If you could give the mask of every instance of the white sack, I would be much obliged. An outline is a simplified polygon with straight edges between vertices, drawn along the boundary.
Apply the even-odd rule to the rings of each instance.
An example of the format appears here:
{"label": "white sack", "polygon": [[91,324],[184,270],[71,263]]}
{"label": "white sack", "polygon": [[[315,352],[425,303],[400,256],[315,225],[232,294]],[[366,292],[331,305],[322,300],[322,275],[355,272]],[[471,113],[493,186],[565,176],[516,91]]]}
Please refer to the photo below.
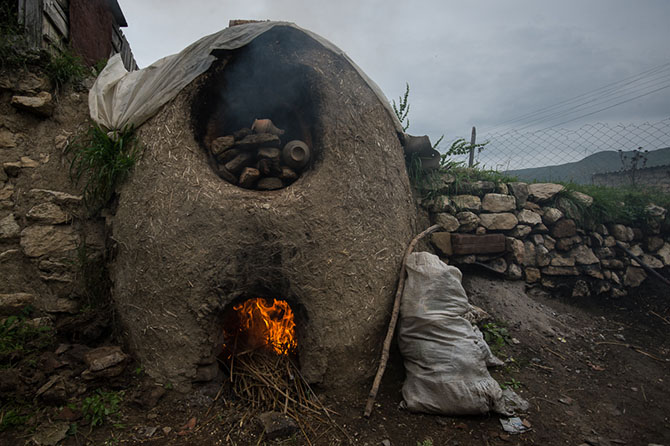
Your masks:
{"label": "white sack", "polygon": [[487,365],[501,364],[499,360],[492,355],[480,332],[463,317],[471,308],[466,294],[461,284],[462,274],[456,267],[446,265],[435,255],[425,252],[410,254],[406,266],[408,275],[401,303],[398,342],[406,370],[406,378],[402,390],[404,401],[410,411],[454,415],[479,414],[491,411],[506,412],[502,406],[502,391],[499,385],[488,373]]}
{"label": "white sack", "polygon": [[262,34],[277,26],[287,26],[300,30],[318,42],[325,48],[345,58],[366,82],[379,98],[391,117],[398,131],[402,132],[402,127],[382,91],[344,52],[322,37],[288,22],[260,22],[230,27],[211,35],[202,38],[175,55],[168,56],[143,69],[127,73],[119,54],[114,55],[100,74],[89,93],[89,109],[92,120],[109,130],[121,129],[130,125],[137,127],[156,113],[160,107],[175,97],[181,90],[198,76],[208,70],[215,59],[211,54],[213,50],[232,50],[244,46]]}

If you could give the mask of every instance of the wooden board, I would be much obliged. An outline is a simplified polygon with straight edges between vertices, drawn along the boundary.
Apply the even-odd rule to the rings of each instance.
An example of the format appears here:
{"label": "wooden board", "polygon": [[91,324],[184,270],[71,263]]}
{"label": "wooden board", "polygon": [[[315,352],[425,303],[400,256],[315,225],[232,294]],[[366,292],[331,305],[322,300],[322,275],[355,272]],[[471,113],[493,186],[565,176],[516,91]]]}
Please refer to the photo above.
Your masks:
{"label": "wooden board", "polygon": [[504,234],[486,234],[482,235],[464,234],[451,234],[451,243],[452,253],[455,255],[478,254],[488,254],[504,252],[506,249],[506,242]]}
{"label": "wooden board", "polygon": [[55,0],[44,0],[44,13],[59,34],[63,39],[67,40],[69,36],[69,21],[67,13],[63,9],[61,4]]}

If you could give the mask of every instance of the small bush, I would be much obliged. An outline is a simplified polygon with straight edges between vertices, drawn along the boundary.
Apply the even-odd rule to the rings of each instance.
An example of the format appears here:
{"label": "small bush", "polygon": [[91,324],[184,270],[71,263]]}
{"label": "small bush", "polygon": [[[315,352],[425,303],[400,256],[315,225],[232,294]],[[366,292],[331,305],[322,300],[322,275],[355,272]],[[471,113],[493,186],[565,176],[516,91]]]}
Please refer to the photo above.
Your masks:
{"label": "small bush", "polygon": [[494,322],[482,324],[480,328],[486,342],[489,346],[492,352],[496,354],[506,345],[510,343],[510,337],[507,328]]}
{"label": "small bush", "polygon": [[70,168],[71,179],[76,183],[84,182],[83,193],[85,203],[91,209],[96,210],[105,205],[110,199],[115,189],[127,176],[137,160],[140,153],[140,146],[131,127],[110,135],[101,128],[95,124],[90,126],[86,133],[66,148],[66,154],[72,156]]}
{"label": "small bush", "polygon": [[73,82],[80,82],[86,74],[87,70],[80,57],[75,55],[72,51],[68,49],[56,56],[52,56],[45,68],[45,72],[57,89],[61,89],[65,84]]}
{"label": "small bush", "polygon": [[120,404],[123,398],[124,394],[123,392],[105,392],[100,389],[98,389],[95,394],[85,399],[82,404],[81,411],[85,419],[89,421],[91,428],[102,425],[106,421],[112,416],[118,413]]}

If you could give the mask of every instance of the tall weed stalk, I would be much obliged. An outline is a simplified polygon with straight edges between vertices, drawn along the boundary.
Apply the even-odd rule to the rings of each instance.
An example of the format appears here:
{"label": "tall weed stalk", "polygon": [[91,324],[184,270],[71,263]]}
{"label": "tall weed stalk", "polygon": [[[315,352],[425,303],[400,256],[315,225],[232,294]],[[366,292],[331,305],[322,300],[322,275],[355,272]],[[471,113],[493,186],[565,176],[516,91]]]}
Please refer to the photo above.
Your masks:
{"label": "tall weed stalk", "polygon": [[83,183],[83,195],[85,203],[89,209],[96,210],[107,204],[111,198],[117,186],[124,181],[135,164],[140,154],[141,148],[131,127],[109,134],[97,125],[93,124],[84,135],[73,142],[66,150],[66,154],[72,157],[70,168],[71,180],[77,184]]}

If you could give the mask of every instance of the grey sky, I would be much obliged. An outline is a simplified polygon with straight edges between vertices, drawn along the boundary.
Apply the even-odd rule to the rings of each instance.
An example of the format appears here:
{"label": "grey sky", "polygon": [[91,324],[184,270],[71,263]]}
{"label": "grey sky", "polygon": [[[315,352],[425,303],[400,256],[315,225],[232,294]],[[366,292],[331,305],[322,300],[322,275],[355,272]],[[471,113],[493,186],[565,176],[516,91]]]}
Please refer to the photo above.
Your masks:
{"label": "grey sky", "polygon": [[[433,140],[444,133],[446,140],[468,135],[473,124],[484,133],[510,118],[551,105],[670,61],[670,2],[663,0],[568,0],[554,1],[524,0],[449,1],[429,0],[402,1],[322,0],[258,0],[251,2],[204,0],[119,0],[129,25],[124,31],[140,66],[144,67],[164,56],[175,53],[199,38],[227,27],[228,20],[236,18],[286,20],[320,34],[344,50],[382,89],[391,100],[404,92],[405,81],[411,85],[411,134],[429,134]],[[587,122],[632,122],[655,121],[670,117],[670,87],[642,98],[566,125],[577,125]],[[639,92],[670,84],[670,67],[665,76],[650,80]],[[513,123],[517,127],[525,124],[528,119]],[[540,128],[552,123],[538,122]],[[579,115],[567,113],[568,118]]]}

